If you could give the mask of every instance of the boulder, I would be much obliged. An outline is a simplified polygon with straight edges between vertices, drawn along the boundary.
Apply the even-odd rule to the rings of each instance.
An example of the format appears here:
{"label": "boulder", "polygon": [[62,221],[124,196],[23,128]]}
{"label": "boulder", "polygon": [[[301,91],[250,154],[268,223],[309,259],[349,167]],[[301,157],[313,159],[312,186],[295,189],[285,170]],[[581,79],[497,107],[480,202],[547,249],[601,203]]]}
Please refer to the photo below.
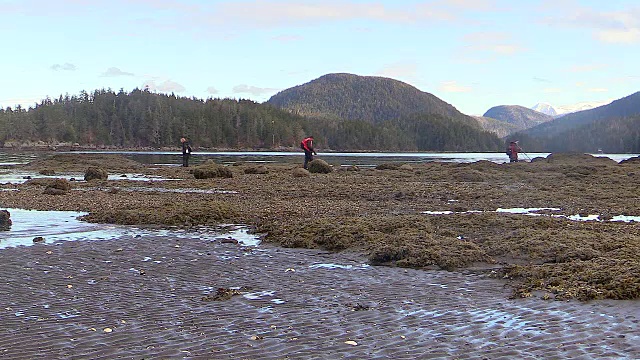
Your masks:
{"label": "boulder", "polygon": [[233,174],[231,170],[224,166],[220,165],[216,163],[211,160],[207,160],[205,163],[193,169],[192,172],[196,179],[222,178],[232,178]]}
{"label": "boulder", "polygon": [[301,168],[295,168],[292,172],[292,176],[295,177],[309,177],[310,175],[309,171],[306,170],[306,169],[299,167]]}
{"label": "boulder", "polygon": [[332,166],[330,165],[325,161],[321,159],[315,159],[308,164],[308,171],[311,173],[331,173],[333,170]]}
{"label": "boulder", "polygon": [[0,210],[0,231],[6,231],[10,230],[12,223],[11,218],[10,220],[10,215],[9,211],[5,210]]}
{"label": "boulder", "polygon": [[108,179],[108,175],[107,171],[101,168],[95,167],[89,167],[86,171],[84,176],[84,180],[86,181],[97,180],[106,180]]}

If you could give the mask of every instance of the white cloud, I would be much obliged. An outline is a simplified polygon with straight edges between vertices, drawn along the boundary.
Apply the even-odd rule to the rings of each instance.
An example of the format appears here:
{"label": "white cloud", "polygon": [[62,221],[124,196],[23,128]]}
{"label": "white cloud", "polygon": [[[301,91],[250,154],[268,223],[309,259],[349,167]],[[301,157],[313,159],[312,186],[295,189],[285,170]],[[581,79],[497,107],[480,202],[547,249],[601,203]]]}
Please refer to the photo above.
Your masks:
{"label": "white cloud", "polygon": [[268,88],[263,88],[242,84],[236,86],[232,89],[233,93],[245,93],[257,96],[273,93],[280,91],[278,90],[280,89]]}
{"label": "white cloud", "polygon": [[470,59],[475,59],[479,62],[492,60],[499,56],[508,56],[517,54],[526,51],[525,47],[518,44],[512,38],[510,34],[499,32],[473,32],[465,35],[462,40],[463,47],[459,51],[455,58],[466,60],[468,63]]}
{"label": "white cloud", "polygon": [[158,83],[154,80],[149,80],[143,84],[143,88],[148,87],[150,91],[155,91],[164,93],[175,92],[183,92],[186,90],[184,86],[176,82],[170,80],[166,80]]}
{"label": "white cloud", "polygon": [[449,92],[460,93],[471,92],[472,88],[469,86],[461,85],[459,84],[455,81],[445,81],[447,82],[442,82],[440,86],[440,90],[444,92]]}
{"label": "white cloud", "polygon": [[573,6],[563,6],[556,9],[557,15],[548,16],[545,20],[546,23],[558,26],[566,26],[591,30],[593,38],[604,43],[633,44],[640,42],[640,7],[635,6],[625,8],[618,11],[604,11],[576,4]]}
{"label": "white cloud", "polygon": [[218,94],[219,92],[215,87],[211,86],[207,88],[207,92],[212,95]]}
{"label": "white cloud", "polygon": [[70,63],[65,63],[63,64],[55,64],[50,67],[51,70],[56,71],[74,71],[77,69],[76,66]]}
{"label": "white cloud", "polygon": [[415,80],[417,76],[418,70],[418,65],[414,62],[406,61],[408,62],[399,62],[385,65],[382,69],[375,74],[379,76],[394,78],[399,79]]}
{"label": "white cloud", "polygon": [[133,73],[125,72],[116,67],[110,67],[100,76],[105,77],[109,77],[128,76],[134,76],[134,74]]}

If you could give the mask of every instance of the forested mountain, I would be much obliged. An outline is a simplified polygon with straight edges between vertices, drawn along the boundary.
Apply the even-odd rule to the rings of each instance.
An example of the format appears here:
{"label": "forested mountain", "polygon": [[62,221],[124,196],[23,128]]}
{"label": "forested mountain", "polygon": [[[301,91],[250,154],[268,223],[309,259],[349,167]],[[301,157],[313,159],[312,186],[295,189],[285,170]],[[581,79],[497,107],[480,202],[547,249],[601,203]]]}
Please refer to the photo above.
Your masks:
{"label": "forested mountain", "polygon": [[549,121],[553,119],[553,117],[549,115],[541,113],[525,107],[517,105],[503,105],[501,106],[496,106],[488,110],[483,116],[488,117],[502,121],[504,121],[515,126],[519,130],[530,128]]}
{"label": "forested mountain", "polygon": [[640,91],[615,101],[609,104],[592,109],[573,113],[565,115],[551,122],[539,125],[521,132],[524,134],[535,137],[547,137],[554,136],[568,130],[600,120],[614,119],[632,116],[640,113]]}
{"label": "forested mountain", "polygon": [[480,125],[485,131],[491,132],[502,138],[519,130],[521,129],[517,126],[508,122],[495,119],[489,117],[479,116],[472,116]]}
{"label": "forested mountain", "polygon": [[328,118],[338,118],[348,120],[362,120],[376,124],[387,120],[391,120],[415,114],[430,114],[449,118],[462,120],[477,126],[476,122],[470,117],[461,113],[454,107],[429,93],[423,92],[412,86],[403,82],[389,78],[370,76],[361,76],[343,73],[325,75],[308,83],[284,90],[271,97],[267,102],[276,107],[287,110],[295,114],[306,116]]}
{"label": "forested mountain", "polygon": [[525,134],[519,134],[520,145],[528,151],[555,152],[580,152],[595,153],[600,150],[606,153],[640,153],[640,114],[610,119],[602,119],[543,137],[530,136]]}
{"label": "forested mountain", "polygon": [[0,145],[34,143],[40,141],[48,144],[77,143],[83,146],[113,146],[126,148],[178,146],[180,137],[187,136],[195,148],[219,148],[234,149],[296,147],[305,135],[314,135],[318,149],[351,150],[432,151],[488,151],[501,149],[503,143],[494,135],[480,130],[477,125],[471,125],[464,119],[452,119],[444,116],[419,114],[376,123],[366,121],[305,117],[278,109],[268,104],[260,104],[249,100],[217,99],[204,100],[152,93],[135,89],[131,93],[97,90],[92,93],[83,92],[78,96],[60,96],[57,100],[46,99],[33,108],[0,109]]}

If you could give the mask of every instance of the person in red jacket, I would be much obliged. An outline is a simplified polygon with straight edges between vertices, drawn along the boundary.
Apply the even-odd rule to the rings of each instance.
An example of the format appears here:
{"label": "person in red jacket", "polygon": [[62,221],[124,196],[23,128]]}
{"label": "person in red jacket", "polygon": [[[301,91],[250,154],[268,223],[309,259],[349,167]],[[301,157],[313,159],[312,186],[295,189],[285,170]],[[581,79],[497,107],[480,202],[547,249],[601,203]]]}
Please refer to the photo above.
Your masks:
{"label": "person in red jacket", "polygon": [[308,138],[303,139],[300,145],[301,147],[304,151],[305,152],[304,169],[307,169],[308,165],[308,163],[312,161],[313,159],[313,154],[317,155],[317,154],[314,149],[313,144],[313,136],[306,137]]}
{"label": "person in red jacket", "polygon": [[522,150],[519,146],[517,141],[511,141],[509,146],[507,149],[507,155],[509,156],[510,162],[518,162],[518,153]]}

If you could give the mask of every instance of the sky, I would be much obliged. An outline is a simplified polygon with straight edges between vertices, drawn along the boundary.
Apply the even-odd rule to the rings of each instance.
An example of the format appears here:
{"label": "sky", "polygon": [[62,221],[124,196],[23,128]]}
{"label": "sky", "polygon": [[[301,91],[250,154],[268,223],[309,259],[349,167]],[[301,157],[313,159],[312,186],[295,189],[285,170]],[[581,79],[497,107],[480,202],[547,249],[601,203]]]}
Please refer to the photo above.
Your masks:
{"label": "sky", "polygon": [[519,105],[531,107],[542,101],[556,106],[617,99],[640,91],[640,3],[636,0],[390,0],[368,1],[350,0],[298,1],[276,0],[0,0],[0,107],[29,107],[47,97],[53,98],[101,89],[130,91],[148,86],[152,91],[202,99],[213,98],[240,98],[263,102],[281,90],[306,83],[328,73],[348,73],[397,79],[436,96],[468,115],[480,115],[496,105]]}

